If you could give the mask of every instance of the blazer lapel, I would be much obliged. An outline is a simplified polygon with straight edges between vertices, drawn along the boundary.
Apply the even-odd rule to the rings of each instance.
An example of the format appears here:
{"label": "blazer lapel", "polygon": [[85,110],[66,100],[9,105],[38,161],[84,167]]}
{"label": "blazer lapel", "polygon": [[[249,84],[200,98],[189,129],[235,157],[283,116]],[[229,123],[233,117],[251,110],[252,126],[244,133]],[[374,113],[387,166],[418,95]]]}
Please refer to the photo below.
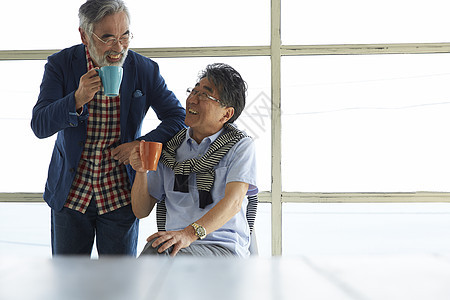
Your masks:
{"label": "blazer lapel", "polygon": [[135,74],[132,73],[135,71],[134,65],[134,61],[130,55],[128,55],[124,63],[123,68],[123,77],[120,90],[120,116],[121,138],[122,142],[125,142],[126,135],[127,129],[126,127],[128,123],[128,119],[131,102],[132,96],[131,94],[133,90],[134,84]]}

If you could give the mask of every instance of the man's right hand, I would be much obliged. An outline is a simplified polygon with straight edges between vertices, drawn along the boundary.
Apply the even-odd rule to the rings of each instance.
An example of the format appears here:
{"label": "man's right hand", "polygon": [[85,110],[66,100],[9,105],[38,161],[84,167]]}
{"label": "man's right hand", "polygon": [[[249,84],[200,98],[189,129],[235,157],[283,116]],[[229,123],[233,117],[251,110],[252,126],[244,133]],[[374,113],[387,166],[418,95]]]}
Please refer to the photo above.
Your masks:
{"label": "man's right hand", "polygon": [[[132,150],[129,157],[129,162],[133,169],[138,173],[147,173],[147,170],[143,168],[140,153],[140,144],[137,144]],[[143,141],[139,142],[142,143]]]}
{"label": "man's right hand", "polygon": [[76,109],[78,110],[83,107],[83,105],[87,103],[92,100],[95,94],[101,89],[102,83],[97,71],[98,68],[89,71],[80,78],[79,86],[75,93]]}

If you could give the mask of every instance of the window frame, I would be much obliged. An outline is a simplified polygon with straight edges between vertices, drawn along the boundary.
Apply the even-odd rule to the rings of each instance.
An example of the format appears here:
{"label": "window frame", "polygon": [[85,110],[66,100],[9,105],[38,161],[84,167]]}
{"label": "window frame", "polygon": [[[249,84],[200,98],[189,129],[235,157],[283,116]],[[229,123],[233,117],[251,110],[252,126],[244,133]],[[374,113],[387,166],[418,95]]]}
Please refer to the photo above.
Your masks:
{"label": "window frame", "polygon": [[[226,57],[241,56],[269,56],[271,60],[271,90],[272,108],[281,108],[281,73],[280,68],[282,56],[321,55],[362,55],[383,54],[388,55],[395,54],[450,53],[450,43],[416,43],[394,44],[357,44],[335,45],[281,45],[281,0],[271,0],[271,42],[269,46],[256,46],[198,47],[148,48],[131,48],[135,51],[145,56],[153,58]],[[271,116],[271,172],[272,180],[271,191],[262,191],[259,195],[260,202],[271,203],[271,224],[272,256],[282,255],[282,203],[381,203],[444,202],[450,202],[450,193],[434,192],[398,193],[316,193],[282,192],[281,163],[281,109],[272,109]],[[43,60],[60,49],[52,49],[50,50],[0,50],[0,60]],[[26,193],[4,193],[0,193],[0,202],[37,202],[42,201],[42,194]]]}

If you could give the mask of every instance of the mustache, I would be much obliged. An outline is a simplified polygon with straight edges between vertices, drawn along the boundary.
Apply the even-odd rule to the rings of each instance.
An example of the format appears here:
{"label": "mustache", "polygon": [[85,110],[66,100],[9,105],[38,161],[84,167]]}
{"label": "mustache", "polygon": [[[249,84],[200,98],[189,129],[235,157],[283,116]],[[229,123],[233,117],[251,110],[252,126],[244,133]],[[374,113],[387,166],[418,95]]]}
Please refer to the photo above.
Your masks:
{"label": "mustache", "polygon": [[111,50],[105,52],[105,56],[107,56],[111,54],[114,55],[121,55],[125,54],[125,50],[120,51],[122,52],[118,52]]}

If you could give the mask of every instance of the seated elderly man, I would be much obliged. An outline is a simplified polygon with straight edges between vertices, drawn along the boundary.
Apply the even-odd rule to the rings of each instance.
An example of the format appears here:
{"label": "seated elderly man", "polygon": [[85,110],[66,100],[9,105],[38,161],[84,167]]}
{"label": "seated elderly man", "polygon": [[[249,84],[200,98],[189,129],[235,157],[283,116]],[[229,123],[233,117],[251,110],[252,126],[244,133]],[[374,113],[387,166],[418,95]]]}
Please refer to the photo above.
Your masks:
{"label": "seated elderly man", "polygon": [[159,231],[148,238],[141,256],[148,254],[206,256],[228,256],[249,257],[250,233],[246,217],[247,199],[246,195],[257,194],[254,141],[233,124],[245,107],[246,84],[236,70],[225,64],[211,64],[201,73],[198,81],[194,88],[188,90],[185,123],[188,127],[180,131],[164,146],[157,170],[146,172],[142,167],[138,146],[130,154],[130,163],[137,173],[132,189],[132,209],[137,218],[144,218],[148,216],[157,202],[164,200],[167,210],[166,231]]}

